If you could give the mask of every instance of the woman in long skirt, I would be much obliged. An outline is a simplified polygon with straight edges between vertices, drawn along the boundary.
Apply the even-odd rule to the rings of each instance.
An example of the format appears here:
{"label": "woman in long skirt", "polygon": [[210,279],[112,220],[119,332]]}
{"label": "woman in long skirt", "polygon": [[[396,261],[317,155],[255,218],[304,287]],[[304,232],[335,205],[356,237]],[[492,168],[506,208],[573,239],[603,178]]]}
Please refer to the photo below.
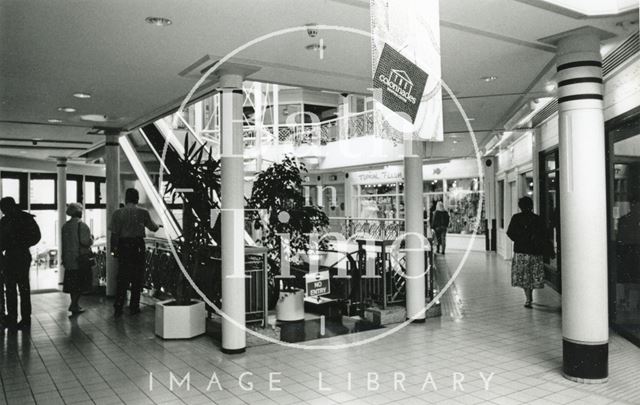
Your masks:
{"label": "woman in long skirt", "polygon": [[533,289],[540,289],[544,287],[544,281],[543,246],[546,235],[544,222],[541,217],[533,213],[533,200],[528,197],[523,197],[517,202],[521,212],[513,216],[508,227],[507,234],[514,243],[514,256],[512,261],[511,284],[524,290],[526,300],[524,305],[527,309],[532,307],[532,297]]}

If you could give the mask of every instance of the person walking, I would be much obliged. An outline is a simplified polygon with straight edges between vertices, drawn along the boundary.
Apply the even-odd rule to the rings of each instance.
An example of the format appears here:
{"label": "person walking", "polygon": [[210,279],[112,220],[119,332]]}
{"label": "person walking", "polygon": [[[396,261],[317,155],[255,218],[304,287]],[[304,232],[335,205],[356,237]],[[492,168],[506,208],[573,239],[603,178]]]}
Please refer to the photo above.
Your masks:
{"label": "person walking", "polygon": [[144,237],[146,228],[154,232],[161,228],[151,218],[149,211],[137,206],[139,199],[139,192],[133,188],[128,188],[125,193],[125,206],[115,211],[112,217],[110,226],[111,236],[111,254],[118,258],[118,268],[116,294],[114,306],[115,310],[114,315],[117,317],[122,315],[124,303],[126,299],[127,290],[131,285],[131,295],[129,305],[130,315],[140,313],[139,306],[145,268],[145,246]]}
{"label": "person walking", "polygon": [[436,242],[436,253],[440,253],[445,254],[446,244],[446,235],[450,220],[449,214],[445,208],[442,201],[438,201],[433,217],[433,228],[435,232]]}
{"label": "person walking", "polygon": [[[0,252],[3,264],[6,290],[6,301],[7,313],[5,324],[8,328],[28,329],[31,324],[31,308],[29,274],[32,257],[29,248],[40,242],[41,234],[33,215],[19,209],[13,197],[5,197],[0,200],[0,210],[4,214],[0,221]],[[18,316],[18,294],[19,290],[20,300],[20,322],[17,322]]]}
{"label": "person walking", "polygon": [[523,197],[517,202],[521,212],[512,216],[507,232],[508,237],[514,242],[514,256],[512,260],[511,275],[511,286],[519,287],[524,290],[526,300],[524,305],[527,309],[532,307],[532,297],[533,289],[540,289],[544,287],[544,272],[543,257],[545,250],[546,234],[544,220],[539,216],[533,213],[533,200],[528,197]]}
{"label": "person walking", "polygon": [[79,300],[82,294],[90,289],[92,277],[91,261],[90,259],[91,251],[90,247],[93,243],[93,239],[89,227],[81,220],[83,208],[81,204],[76,203],[72,203],[67,206],[66,214],[71,217],[62,227],[62,244],[61,257],[65,272],[63,282],[63,292],[70,294],[71,303],[68,309],[72,314],[78,314],[85,311],[79,306]]}

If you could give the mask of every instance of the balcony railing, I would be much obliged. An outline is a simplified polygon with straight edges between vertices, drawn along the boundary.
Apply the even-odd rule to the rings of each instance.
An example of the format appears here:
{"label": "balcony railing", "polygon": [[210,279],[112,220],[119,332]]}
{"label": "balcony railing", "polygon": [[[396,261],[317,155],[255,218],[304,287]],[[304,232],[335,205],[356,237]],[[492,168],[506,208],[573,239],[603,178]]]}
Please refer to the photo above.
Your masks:
{"label": "balcony railing", "polygon": [[[331,142],[361,137],[376,134],[376,125],[373,111],[369,110],[359,113],[353,114],[347,117],[341,117],[314,123],[285,123],[277,126],[271,125],[244,125],[243,130],[244,146],[248,149],[256,146],[260,135],[260,146],[284,144],[290,144],[295,146],[310,145],[325,145]],[[196,130],[180,116],[180,119],[176,120],[178,127],[173,129],[193,131],[206,140],[215,144],[219,144],[220,135],[219,128],[206,128],[200,131]],[[381,116],[377,126],[377,133],[384,137],[397,141],[402,141],[402,133],[393,127]]]}

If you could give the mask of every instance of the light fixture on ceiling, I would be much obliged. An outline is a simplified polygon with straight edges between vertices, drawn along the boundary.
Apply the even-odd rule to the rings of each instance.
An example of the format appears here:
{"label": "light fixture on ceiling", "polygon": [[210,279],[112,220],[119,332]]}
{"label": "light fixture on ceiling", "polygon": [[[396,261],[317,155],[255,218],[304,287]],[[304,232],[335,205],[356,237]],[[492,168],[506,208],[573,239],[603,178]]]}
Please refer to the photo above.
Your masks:
{"label": "light fixture on ceiling", "polygon": [[72,95],[75,97],[81,99],[86,99],[91,98],[91,94],[83,92],[77,92]]}
{"label": "light fixture on ceiling", "polygon": [[57,110],[61,112],[72,113],[78,111],[74,108],[72,107],[68,107],[64,106],[66,107],[59,107]]}
{"label": "light fixture on ceiling", "polygon": [[471,117],[467,117],[466,120],[467,121],[472,122],[470,121],[475,121],[475,118]]}
{"label": "light fixture on ceiling", "polygon": [[62,123],[62,120],[56,119],[49,119],[47,120],[49,123],[56,124]]}
{"label": "light fixture on ceiling", "polygon": [[497,80],[497,76],[490,75],[492,76],[486,76],[479,78],[482,80],[486,82],[491,82]]}
{"label": "light fixture on ceiling", "polygon": [[546,92],[549,93],[553,93],[556,89],[557,86],[555,82],[554,81],[550,81],[546,83],[544,87]]}
{"label": "light fixture on ceiling", "polygon": [[145,18],[145,21],[150,24],[161,27],[166,26],[172,25],[172,21],[170,19],[162,17],[150,17],[152,16]]}
{"label": "light fixture on ceiling", "polygon": [[108,116],[103,114],[87,114],[85,115],[81,115],[81,119],[85,121],[101,122],[105,122],[108,120]]}
{"label": "light fixture on ceiling", "polygon": [[313,51],[325,50],[327,47],[326,45],[318,43],[313,43],[306,46],[305,47],[306,50]]}

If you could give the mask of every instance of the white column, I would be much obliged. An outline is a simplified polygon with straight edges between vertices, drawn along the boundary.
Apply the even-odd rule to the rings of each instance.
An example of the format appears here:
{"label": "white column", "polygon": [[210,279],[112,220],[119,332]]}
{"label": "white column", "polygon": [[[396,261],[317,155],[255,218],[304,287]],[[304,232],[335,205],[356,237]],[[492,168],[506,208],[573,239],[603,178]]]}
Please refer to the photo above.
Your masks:
{"label": "white column", "polygon": [[605,162],[605,143],[602,88],[602,68],[600,50],[600,39],[596,31],[582,30],[560,38],[557,42],[557,67],[559,118],[560,215],[561,223],[563,370],[566,377],[576,382],[605,382],[608,376],[607,218]]}
{"label": "white column", "polygon": [[222,291],[222,311],[226,315],[222,320],[222,352],[231,354],[244,352],[246,347],[245,318],[244,236],[244,177],[242,115],[243,94],[242,89],[242,75],[225,74],[220,78],[221,94],[221,201],[222,208],[221,229]]}
{"label": "white column", "polygon": [[348,139],[349,129],[349,121],[350,109],[349,96],[344,93],[341,97],[340,103],[338,106],[338,112],[339,118],[338,122],[339,128],[339,139],[343,140]]}
{"label": "white column", "polygon": [[262,87],[261,83],[254,83],[253,91],[254,97],[254,113],[255,131],[256,139],[255,143],[256,157],[256,172],[260,172],[262,169],[262,142],[263,120],[263,100]]}
{"label": "white column", "polygon": [[57,210],[58,217],[57,226],[58,254],[58,272],[59,278],[58,283],[61,284],[64,279],[64,268],[61,262],[62,256],[62,252],[61,248],[62,244],[62,227],[66,221],[66,209],[67,199],[66,179],[67,169],[67,158],[57,158]]}
{"label": "white column", "polygon": [[279,145],[279,126],[280,128],[279,121],[279,85],[273,83],[272,88],[272,113],[273,127],[274,143]]}
{"label": "white column", "polygon": [[[423,232],[423,205],[422,201],[423,189],[422,156],[418,155],[415,141],[405,140],[404,175],[405,179],[404,192],[405,216],[405,232],[407,236],[405,240],[407,264],[406,269],[406,302],[407,318],[415,317],[414,322],[424,322],[426,317],[424,312],[426,296],[425,291],[425,266]],[[421,312],[419,316],[415,316]]]}
{"label": "white column", "polygon": [[106,134],[105,154],[106,178],[106,225],[105,229],[108,229],[107,235],[106,276],[106,296],[115,296],[116,292],[117,263],[117,259],[109,254],[111,250],[110,229],[110,223],[113,213],[118,209],[120,202],[120,171],[119,142],[118,144],[119,133]]}

